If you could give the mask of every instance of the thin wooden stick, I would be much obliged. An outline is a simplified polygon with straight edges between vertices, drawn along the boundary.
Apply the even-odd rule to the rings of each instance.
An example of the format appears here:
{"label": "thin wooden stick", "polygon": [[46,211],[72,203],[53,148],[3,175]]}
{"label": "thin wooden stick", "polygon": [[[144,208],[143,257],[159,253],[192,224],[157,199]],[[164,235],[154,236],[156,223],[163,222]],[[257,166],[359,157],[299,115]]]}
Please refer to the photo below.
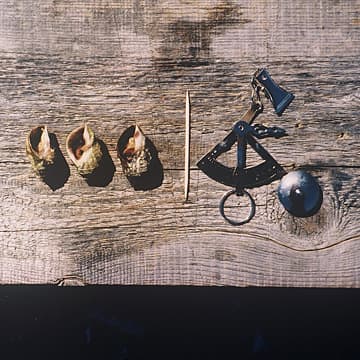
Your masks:
{"label": "thin wooden stick", "polygon": [[188,199],[189,192],[190,176],[190,122],[191,118],[190,113],[191,108],[190,107],[190,95],[188,89],[186,92],[185,120],[185,154],[184,175],[184,200],[187,201]]}

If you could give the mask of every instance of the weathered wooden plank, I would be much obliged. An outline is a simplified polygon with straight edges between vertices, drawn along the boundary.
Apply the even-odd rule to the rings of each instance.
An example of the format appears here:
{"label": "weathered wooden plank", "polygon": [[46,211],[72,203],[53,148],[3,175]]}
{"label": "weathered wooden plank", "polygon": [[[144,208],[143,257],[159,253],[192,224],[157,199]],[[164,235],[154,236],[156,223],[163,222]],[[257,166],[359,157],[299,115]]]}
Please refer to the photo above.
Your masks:
{"label": "weathered wooden plank", "polygon": [[152,56],[162,59],[206,59],[210,57],[218,57],[237,61],[242,58],[255,59],[255,67],[260,58],[267,61],[288,56],[302,57],[358,55],[359,41],[359,20],[358,16],[359,4],[358,0],[348,0],[315,2],[297,0],[290,3],[284,0],[274,1],[255,1],[208,0],[196,3],[188,1],[164,0],[155,2],[150,0],[101,1],[91,2],[80,0],[69,2],[63,0],[51,1],[16,2],[12,0],[2,0],[2,10],[0,16],[0,25],[2,36],[2,48],[7,51],[20,48],[26,52],[34,50],[47,53],[64,53],[68,56],[80,57],[84,56],[127,57],[148,59]]}
{"label": "weathered wooden plank", "polygon": [[[12,0],[0,0],[0,25],[0,120],[3,126],[0,138],[0,283],[64,283],[61,279],[70,279],[71,283],[227,285],[244,286],[300,286],[359,287],[359,165],[359,57],[360,53],[359,2],[341,0],[315,3],[308,1],[232,1],[208,0],[203,2],[157,1],[49,1],[16,2]],[[249,224],[236,229],[225,223],[218,212],[218,202],[227,188],[209,179],[195,168],[196,161],[223,138],[248,105],[250,76],[258,66],[267,66],[274,78],[296,95],[296,100],[280,119],[269,110],[258,120],[285,128],[290,136],[279,140],[262,141],[275,158],[289,170],[300,166],[310,169],[318,178],[324,190],[324,204],[319,213],[309,219],[296,219],[286,213],[276,198],[276,183],[251,191],[257,204],[257,214]],[[67,133],[86,120],[107,146],[117,169],[111,183],[105,187],[89,187],[71,165],[71,177],[63,188],[53,192],[32,173],[24,151],[24,137],[33,126],[46,123],[56,134],[63,152]],[[161,187],[150,191],[134,191],[124,177],[116,157],[116,144],[122,130],[137,122],[156,145],[164,168],[164,181]],[[191,175],[189,202],[183,203],[184,94],[188,88],[192,92]],[[233,160],[234,152],[222,159],[229,164]]]}
{"label": "weathered wooden plank", "polygon": [[[329,261],[336,262],[341,270],[345,265],[342,253],[347,251],[348,243],[356,246],[360,228],[358,222],[360,207],[356,192],[359,185],[359,171],[326,169],[318,173],[324,189],[324,206],[318,214],[308,219],[296,219],[287,214],[277,201],[275,192],[276,183],[252,192],[257,203],[257,216],[247,225],[240,228],[230,227],[220,216],[217,208],[219,200],[226,188],[211,182],[212,191],[209,191],[209,180],[199,171],[192,171],[192,190],[189,203],[183,205],[181,175],[176,170],[165,174],[165,182],[161,189],[148,192],[133,192],[123,179],[118,179],[107,189],[86,187],[80,196],[73,191],[73,186],[81,186],[82,179],[74,179],[61,190],[53,192],[34,179],[29,186],[21,188],[14,180],[2,186],[2,205],[12,216],[0,215],[8,221],[2,223],[0,234],[5,241],[1,247],[3,254],[11,255],[21,263],[33,259],[42,259],[48,248],[59,250],[75,273],[87,282],[118,282],[162,283],[153,273],[137,280],[127,273],[120,276],[118,272],[98,272],[97,268],[111,268],[114,261],[121,268],[125,262],[127,267],[136,273],[149,266],[147,260],[159,257],[157,261],[163,262],[162,256],[173,252],[179,255],[174,272],[161,275],[174,283],[181,283],[182,278],[177,277],[179,270],[186,279],[189,263],[187,248],[197,252],[210,246],[216,254],[222,254],[223,248],[231,244],[233,256],[242,258],[244,249],[253,253],[250,257],[259,260],[259,249],[263,248],[263,258],[270,256],[265,250],[271,247],[273,261],[285,267],[294,261],[299,261],[296,254],[311,253],[313,266]],[[217,284],[235,283],[235,272],[219,277]],[[250,273],[247,278],[244,274],[238,285],[259,285]],[[308,286],[319,284],[312,267],[304,267],[302,272],[310,272],[313,283]],[[137,260],[131,265],[129,258],[134,259],[139,253],[146,254],[143,265]],[[198,264],[199,268],[191,266],[192,271],[204,272],[210,264]],[[297,269],[293,274],[295,286],[303,286],[304,278],[299,275],[299,282],[295,281]],[[37,282],[42,279],[38,273],[25,277]],[[349,283],[344,278],[342,286],[354,286],[352,277]],[[332,286],[334,274],[323,285]],[[11,281],[3,266],[4,281]],[[272,286],[279,281],[275,271]],[[283,260],[286,254],[289,258],[286,266]],[[161,266],[167,268],[175,263]],[[216,257],[211,263],[217,263]]]}
{"label": "weathered wooden plank", "polygon": [[[203,233],[192,235],[193,243],[199,243],[203,246],[185,245],[176,236],[172,237],[168,245],[159,246],[156,251],[150,248],[146,248],[130,254],[115,256],[103,249],[100,250],[100,258],[95,249],[89,257],[84,257],[80,263],[81,272],[86,280],[92,283],[154,284],[217,285],[253,286],[346,287],[359,287],[359,276],[358,259],[356,255],[358,242],[354,241],[345,243],[337,248],[328,248],[319,252],[293,252],[270,243],[248,239],[244,236],[224,242],[220,240],[223,234],[216,234]],[[106,253],[106,261],[102,258]]]}
{"label": "weathered wooden plank", "polygon": [[[81,122],[88,121],[108,146],[114,162],[116,158],[116,144],[119,136],[126,128],[137,121],[157,145],[164,168],[175,169],[183,166],[184,126],[184,84],[173,78],[173,72],[164,74],[163,81],[156,90],[148,90],[147,72],[153,71],[151,67],[133,65],[132,72],[123,68],[123,64],[105,63],[96,72],[91,61],[72,66],[74,62],[55,58],[50,64],[57,63],[55,74],[49,78],[49,61],[45,55],[35,61],[28,59],[19,67],[17,58],[0,60],[0,78],[4,78],[1,120],[7,124],[7,131],[3,134],[0,149],[2,153],[1,161],[23,161],[23,141],[12,141],[19,133],[24,138],[31,128],[39,124],[48,124],[50,130],[55,132],[64,150],[66,135]],[[301,68],[287,64],[287,75],[274,74],[287,80],[286,85],[296,96],[296,100],[283,117],[279,118],[269,109],[258,121],[285,127],[290,137],[276,141],[264,141],[270,145],[274,156],[282,163],[304,164],[350,165],[359,166],[358,158],[354,154],[359,154],[358,127],[358,114],[360,110],[360,99],[357,87],[360,81],[356,75],[360,60],[351,58],[334,67],[331,61],[323,61],[320,71],[317,61],[304,61]],[[233,74],[224,75],[234,65],[226,63],[211,66],[211,76],[202,79],[198,69],[180,67],[176,72],[180,75],[187,72],[192,80],[192,135],[191,162],[192,166],[216,143],[224,137],[234,121],[238,120],[249,104],[250,88],[248,80],[253,70],[249,68],[242,73],[235,68]],[[134,85],[135,89],[127,92],[125,83],[136,76],[143,80]],[[103,80],[112,73],[122,74],[110,84]],[[287,157],[290,146],[292,150],[292,158]],[[65,67],[70,74],[62,75]],[[310,149],[304,158],[304,148]],[[227,86],[221,87],[223,81]]]}
{"label": "weathered wooden plank", "polygon": [[[237,228],[229,227],[218,215],[217,208],[220,198],[228,188],[209,179],[200,171],[191,171],[191,190],[188,204],[183,202],[183,173],[179,171],[166,171],[163,184],[160,188],[150,191],[134,191],[123,176],[116,176],[113,182],[106,188],[88,186],[80,176],[73,172],[71,179],[63,188],[54,192],[41,182],[32,174],[25,175],[28,179],[27,185],[22,182],[24,175],[20,175],[9,180],[2,178],[2,210],[3,220],[1,230],[5,232],[58,229],[82,231],[99,228],[132,228],[140,223],[145,233],[155,226],[151,219],[161,222],[161,228],[178,226],[178,220],[184,227],[188,226],[190,231],[198,231],[197,227],[208,228],[223,226],[230,231],[237,232]],[[333,227],[340,231],[353,231],[352,226],[347,229],[340,228],[340,214],[346,213],[348,220],[354,219],[353,228],[357,230],[356,224],[358,203],[356,192],[359,184],[358,169],[324,168],[315,171],[324,190],[324,210],[309,220],[303,219],[297,221],[286,215],[276,199],[276,192],[277,183],[258,189],[251,190],[257,203],[260,222],[252,221],[253,227],[249,225],[255,232],[257,228],[264,226],[266,232],[270,223],[260,225],[264,217],[280,226],[279,231],[283,231],[281,221],[299,224],[300,228],[294,230],[294,240],[298,243],[303,241],[300,235],[306,235],[316,227],[320,230],[334,221]],[[325,242],[337,241],[339,237],[326,234]],[[217,216],[210,221],[206,211],[210,211]],[[314,234],[320,242],[318,233]],[[281,237],[281,232],[274,237]],[[310,229],[306,230],[306,223]],[[45,220],[47,227],[43,226]],[[7,213],[13,215],[7,217]]]}

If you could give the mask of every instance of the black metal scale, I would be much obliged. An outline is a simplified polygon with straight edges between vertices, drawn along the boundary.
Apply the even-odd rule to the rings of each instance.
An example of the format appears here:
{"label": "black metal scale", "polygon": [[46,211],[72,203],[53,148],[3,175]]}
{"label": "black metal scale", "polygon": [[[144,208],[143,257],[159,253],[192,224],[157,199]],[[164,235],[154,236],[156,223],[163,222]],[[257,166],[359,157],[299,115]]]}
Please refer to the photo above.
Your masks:
{"label": "black metal scale", "polygon": [[[287,173],[281,166],[257,140],[269,137],[280,138],[287,135],[284,129],[277,127],[268,127],[259,124],[251,125],[254,121],[263,111],[263,105],[259,94],[264,93],[270,100],[277,115],[281,116],[294,98],[294,95],[284,90],[273,81],[266,69],[258,69],[250,80],[253,90],[250,107],[240,120],[234,124],[229,134],[198,162],[197,166],[208,176],[218,182],[234,188],[226,193],[220,202],[220,213],[231,225],[241,225],[250,221],[255,214],[255,203],[252,197],[245,189],[249,189],[262,186],[284,177]],[[250,201],[250,212],[247,218],[241,221],[232,220],[225,215],[225,201],[234,194],[238,196],[247,196]],[[292,195],[297,188],[297,202],[294,209],[293,202],[286,207],[288,211],[298,216],[308,216],[316,210],[319,204],[304,207],[309,201],[299,189],[300,184],[294,184],[293,180],[289,187]],[[224,153],[230,150],[235,143],[237,144],[237,162],[235,167],[228,167],[219,162],[217,158]],[[246,167],[246,154],[248,144],[264,161],[258,165],[251,167]],[[284,204],[281,197],[280,201]],[[320,187],[317,191],[321,191]]]}

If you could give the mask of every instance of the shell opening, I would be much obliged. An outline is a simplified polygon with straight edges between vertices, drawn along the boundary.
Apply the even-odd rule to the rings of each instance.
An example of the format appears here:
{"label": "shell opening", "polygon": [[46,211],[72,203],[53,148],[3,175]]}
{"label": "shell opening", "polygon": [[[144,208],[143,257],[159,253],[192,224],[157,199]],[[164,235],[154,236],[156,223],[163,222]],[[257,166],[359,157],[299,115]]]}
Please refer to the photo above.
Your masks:
{"label": "shell opening", "polygon": [[123,154],[126,156],[131,156],[143,150],[145,146],[145,141],[146,139],[140,128],[136,125],[134,129],[134,133],[133,136],[128,139],[128,142],[124,150],[123,149]]}
{"label": "shell opening", "polygon": [[76,160],[80,159],[84,152],[90,148],[92,144],[92,141],[90,133],[86,124],[84,127],[78,127],[80,128],[74,130],[69,136],[68,141],[68,147],[74,156]]}
{"label": "shell opening", "polygon": [[36,152],[41,159],[47,159],[51,158],[53,154],[53,150],[51,147],[49,134],[46,126],[40,126],[38,127],[33,129],[30,133],[29,138],[31,146],[34,152]]}
{"label": "shell opening", "polygon": [[130,137],[127,144],[125,150],[124,148],[123,154],[129,156],[129,155],[133,155],[135,151],[135,139],[134,137]]}
{"label": "shell opening", "polygon": [[40,143],[44,128],[45,127],[41,126],[31,130],[29,138],[31,146],[37,152],[39,143]]}

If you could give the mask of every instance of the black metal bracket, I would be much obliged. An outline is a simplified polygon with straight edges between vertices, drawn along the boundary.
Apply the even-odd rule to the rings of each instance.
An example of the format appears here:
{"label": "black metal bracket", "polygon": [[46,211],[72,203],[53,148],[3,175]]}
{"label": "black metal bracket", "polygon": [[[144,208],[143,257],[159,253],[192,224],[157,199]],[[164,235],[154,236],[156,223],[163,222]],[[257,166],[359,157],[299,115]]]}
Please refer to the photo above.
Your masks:
{"label": "black metal bracket", "polygon": [[[253,188],[268,184],[283,177],[287,173],[269,153],[256,139],[262,139],[267,137],[280,138],[286,135],[286,131],[278,127],[268,127],[258,124],[252,125],[257,116],[263,112],[263,106],[260,95],[263,92],[270,100],[274,108],[277,115],[280,116],[289,105],[294,98],[293,94],[287,92],[276,84],[265,69],[258,69],[251,80],[251,84],[253,88],[250,107],[240,120],[234,124],[230,133],[198,162],[197,165],[207,176],[218,182],[231,187],[235,189],[225,194],[220,203],[220,212],[225,219],[233,225],[241,225],[248,222],[255,214],[255,203],[249,193],[244,190]],[[225,202],[233,193],[238,196],[247,195],[250,199],[251,209],[248,218],[242,221],[235,221],[228,218],[225,214]],[[237,162],[235,167],[229,167],[224,165],[217,160],[219,156],[230,150],[235,143],[237,143]],[[251,145],[252,149],[265,161],[256,166],[250,167],[246,167],[246,157],[247,145]]]}
{"label": "black metal bracket", "polygon": [[[251,126],[246,122],[241,120],[234,124],[232,130],[225,139],[218,144],[196,164],[207,176],[220,183],[236,188],[253,188],[265,185],[277,179],[279,179],[286,173],[283,169],[270,154],[255,138],[264,138],[270,136],[279,138],[286,135],[285,130],[278,128],[265,128],[264,133],[259,131],[256,126]],[[237,142],[237,167],[229,167],[222,164],[216,160],[220,155],[231,149],[231,147]],[[246,155],[247,145],[250,145],[260,156],[265,161],[257,166],[246,168]]]}

